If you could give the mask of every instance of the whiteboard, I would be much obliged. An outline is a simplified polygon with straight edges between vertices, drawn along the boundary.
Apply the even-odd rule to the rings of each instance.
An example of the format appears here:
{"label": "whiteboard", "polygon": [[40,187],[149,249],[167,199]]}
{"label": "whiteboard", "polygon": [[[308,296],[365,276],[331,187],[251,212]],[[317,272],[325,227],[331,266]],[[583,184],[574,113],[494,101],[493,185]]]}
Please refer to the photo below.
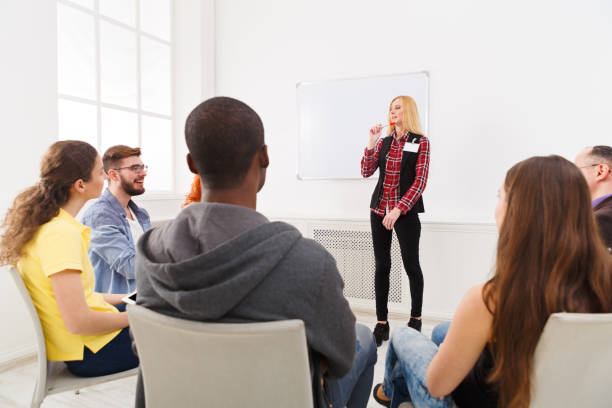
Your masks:
{"label": "whiteboard", "polygon": [[[352,179],[361,178],[360,169],[360,161],[368,141],[369,129],[377,123],[387,124],[388,108],[393,98],[402,95],[411,96],[417,104],[423,132],[427,135],[428,117],[428,72],[412,73],[352,79],[346,79],[312,82],[301,82],[297,84],[298,130],[298,146],[297,175],[299,179]],[[388,128],[384,128],[382,136],[386,135]]]}

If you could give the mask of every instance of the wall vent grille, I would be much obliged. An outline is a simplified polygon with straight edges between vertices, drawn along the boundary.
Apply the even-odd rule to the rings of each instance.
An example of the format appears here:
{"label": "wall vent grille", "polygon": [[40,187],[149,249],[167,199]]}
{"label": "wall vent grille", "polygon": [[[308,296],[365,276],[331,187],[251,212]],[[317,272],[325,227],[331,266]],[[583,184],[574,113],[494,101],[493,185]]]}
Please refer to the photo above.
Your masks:
{"label": "wall vent grille", "polygon": [[[345,284],[344,295],[351,298],[375,301],[374,278],[375,265],[371,233],[370,231],[355,231],[343,229],[323,228],[319,227],[313,229],[313,239],[327,249],[336,260],[337,266]],[[390,281],[389,302],[402,303],[402,280],[403,268],[400,250],[395,234],[393,234],[391,253],[391,259],[392,263]]]}

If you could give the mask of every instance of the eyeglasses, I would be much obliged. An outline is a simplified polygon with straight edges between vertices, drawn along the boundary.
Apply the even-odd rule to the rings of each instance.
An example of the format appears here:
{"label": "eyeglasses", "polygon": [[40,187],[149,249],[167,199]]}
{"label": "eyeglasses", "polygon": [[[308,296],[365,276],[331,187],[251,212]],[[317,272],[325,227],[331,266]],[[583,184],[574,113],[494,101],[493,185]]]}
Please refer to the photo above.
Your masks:
{"label": "eyeglasses", "polygon": [[146,165],[142,165],[136,164],[134,165],[125,167],[117,168],[113,168],[113,170],[119,171],[124,169],[128,169],[136,173],[146,172],[148,170],[148,166]]}
{"label": "eyeglasses", "polygon": [[582,166],[580,166],[579,169],[588,168],[602,165],[608,168],[608,172],[612,174],[612,166],[611,166],[606,163],[597,163],[595,164],[588,165]]}

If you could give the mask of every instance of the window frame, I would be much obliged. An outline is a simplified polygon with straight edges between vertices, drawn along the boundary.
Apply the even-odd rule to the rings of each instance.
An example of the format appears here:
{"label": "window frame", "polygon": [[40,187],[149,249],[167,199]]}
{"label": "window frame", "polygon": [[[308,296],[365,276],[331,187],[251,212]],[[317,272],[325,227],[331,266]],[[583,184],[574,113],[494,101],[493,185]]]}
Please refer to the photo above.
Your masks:
{"label": "window frame", "polygon": [[[138,146],[142,146],[143,140],[143,116],[167,120],[169,121],[171,151],[168,154],[169,166],[172,172],[170,179],[171,186],[169,190],[147,190],[142,198],[150,200],[174,198],[178,198],[177,189],[175,154],[177,150],[176,141],[174,136],[175,118],[175,110],[174,95],[175,91],[174,76],[174,55],[176,50],[173,33],[174,27],[174,0],[168,0],[169,4],[168,16],[169,20],[169,41],[141,30],[140,7],[141,2],[147,0],[135,0],[135,26],[130,25],[100,13],[99,0],[93,0],[93,10],[68,0],[56,0],[56,9],[60,6],[68,7],[92,16],[94,20],[95,84],[95,100],[61,93],[59,89],[59,82],[56,88],[58,105],[60,101],[74,102],[94,106],[96,110],[96,148],[102,155],[102,108],[108,108],[137,115],[137,134]],[[102,101],[101,94],[101,25],[102,21],[130,31],[136,37],[136,107],[132,108]],[[170,115],[144,110],[142,106],[142,52],[141,41],[143,37],[168,47],[170,65],[168,82],[170,86]],[[58,120],[57,137],[61,139]],[[57,114],[59,119],[59,109]]]}

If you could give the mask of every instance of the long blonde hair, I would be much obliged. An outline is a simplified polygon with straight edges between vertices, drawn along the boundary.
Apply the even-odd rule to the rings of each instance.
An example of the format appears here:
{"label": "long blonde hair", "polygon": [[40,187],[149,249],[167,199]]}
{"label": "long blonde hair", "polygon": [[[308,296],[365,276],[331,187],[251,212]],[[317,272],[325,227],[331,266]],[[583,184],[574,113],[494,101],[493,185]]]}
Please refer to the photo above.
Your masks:
{"label": "long blonde hair", "polygon": [[391,125],[390,112],[394,101],[398,99],[402,100],[402,124],[405,131],[415,134],[423,135],[417,105],[413,98],[409,96],[398,96],[393,98],[389,106],[388,119],[390,125],[389,128],[388,135],[391,135],[396,129],[396,125]]}

